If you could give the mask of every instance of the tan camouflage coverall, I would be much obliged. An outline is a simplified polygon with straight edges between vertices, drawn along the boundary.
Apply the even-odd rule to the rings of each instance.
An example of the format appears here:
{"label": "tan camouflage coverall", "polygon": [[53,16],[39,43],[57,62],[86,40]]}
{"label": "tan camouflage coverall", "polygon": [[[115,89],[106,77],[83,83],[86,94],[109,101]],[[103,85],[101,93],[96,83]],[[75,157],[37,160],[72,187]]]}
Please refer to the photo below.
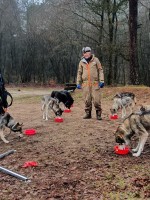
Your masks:
{"label": "tan camouflage coverall", "polygon": [[100,111],[101,113],[101,97],[100,93],[99,82],[104,82],[104,76],[103,69],[99,60],[99,59],[92,55],[92,58],[88,64],[84,57],[83,57],[79,63],[79,65],[77,75],[77,84],[78,84],[82,85],[84,102],[85,102],[85,111],[91,111],[92,109],[92,99],[95,107],[96,112],[97,111]]}

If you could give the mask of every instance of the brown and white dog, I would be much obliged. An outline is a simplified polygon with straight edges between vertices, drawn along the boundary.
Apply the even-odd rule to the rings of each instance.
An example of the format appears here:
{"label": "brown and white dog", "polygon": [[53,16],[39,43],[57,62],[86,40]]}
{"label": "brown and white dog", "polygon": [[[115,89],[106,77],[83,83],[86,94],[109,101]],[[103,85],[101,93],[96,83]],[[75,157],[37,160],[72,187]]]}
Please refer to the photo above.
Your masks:
{"label": "brown and white dog", "polygon": [[4,134],[5,127],[8,127],[11,131],[15,132],[19,132],[19,137],[20,137],[24,136],[22,134],[22,124],[20,124],[14,120],[14,119],[10,114],[6,112],[7,113],[1,114],[0,115],[0,135],[1,139],[5,142],[3,143],[9,143],[8,139],[7,141]]}
{"label": "brown and white dog", "polygon": [[132,149],[133,155],[133,156],[137,157],[140,156],[144,148],[144,146],[146,142],[149,135],[150,129],[150,105],[146,105],[141,107],[139,112],[135,113],[133,113],[125,119],[123,123],[118,127],[115,133],[115,138],[117,143],[121,144],[126,143],[124,144],[129,145],[131,140],[132,136],[136,134],[139,138],[139,141],[137,147],[134,149]]}
{"label": "brown and white dog", "polygon": [[126,115],[126,108],[129,108],[130,110],[130,115],[133,111],[134,106],[135,108],[136,102],[136,98],[134,94],[132,93],[126,92],[122,92],[124,93],[119,93],[114,96],[113,99],[113,104],[110,110],[112,115],[117,114],[117,112],[120,108],[122,112],[122,117],[123,119]]}

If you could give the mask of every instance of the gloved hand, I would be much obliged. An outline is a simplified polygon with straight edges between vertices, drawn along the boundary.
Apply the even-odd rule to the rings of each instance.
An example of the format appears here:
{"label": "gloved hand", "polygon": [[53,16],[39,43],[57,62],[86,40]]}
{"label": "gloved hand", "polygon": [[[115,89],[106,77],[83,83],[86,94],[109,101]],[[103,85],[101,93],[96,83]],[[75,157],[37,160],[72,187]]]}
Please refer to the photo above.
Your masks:
{"label": "gloved hand", "polygon": [[81,85],[79,84],[77,84],[77,89],[81,89]]}
{"label": "gloved hand", "polygon": [[103,88],[104,86],[104,82],[100,82],[99,85],[100,88]]}

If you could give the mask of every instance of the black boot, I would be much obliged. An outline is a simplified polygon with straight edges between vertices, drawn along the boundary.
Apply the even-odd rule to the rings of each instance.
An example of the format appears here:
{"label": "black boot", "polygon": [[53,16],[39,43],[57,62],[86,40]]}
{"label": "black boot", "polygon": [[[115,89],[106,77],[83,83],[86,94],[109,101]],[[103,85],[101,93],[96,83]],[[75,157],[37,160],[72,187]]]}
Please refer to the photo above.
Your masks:
{"label": "black boot", "polygon": [[101,113],[101,111],[97,110],[96,111],[96,116],[97,120],[102,120]]}
{"label": "black boot", "polygon": [[91,111],[86,111],[86,113],[84,117],[82,118],[85,119],[91,119]]}

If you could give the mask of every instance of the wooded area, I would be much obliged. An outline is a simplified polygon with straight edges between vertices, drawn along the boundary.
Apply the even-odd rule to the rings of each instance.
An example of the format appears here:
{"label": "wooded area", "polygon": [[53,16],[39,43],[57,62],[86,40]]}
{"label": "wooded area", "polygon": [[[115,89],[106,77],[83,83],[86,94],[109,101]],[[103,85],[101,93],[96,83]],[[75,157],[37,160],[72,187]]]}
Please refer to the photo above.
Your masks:
{"label": "wooded area", "polygon": [[150,86],[150,4],[149,0],[61,0],[0,0],[0,68],[6,83],[35,83],[48,84],[52,81],[56,81],[56,83],[75,82],[77,72],[78,64],[82,55],[82,47],[89,46],[93,49],[93,53],[99,58],[104,68],[105,76],[105,81],[107,85],[128,84],[137,84]]}

